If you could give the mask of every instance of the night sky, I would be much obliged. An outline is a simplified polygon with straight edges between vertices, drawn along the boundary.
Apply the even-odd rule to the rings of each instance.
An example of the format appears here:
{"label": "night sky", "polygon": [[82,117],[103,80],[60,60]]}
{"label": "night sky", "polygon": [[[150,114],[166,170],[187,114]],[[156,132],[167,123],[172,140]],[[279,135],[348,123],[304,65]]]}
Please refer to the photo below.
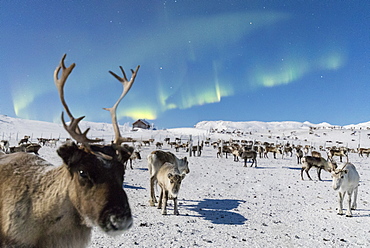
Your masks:
{"label": "night sky", "polygon": [[237,1],[193,0],[159,1],[155,0],[87,1],[7,1],[0,1],[0,29],[2,34],[0,40],[0,115],[60,123],[60,116],[63,109],[53,80],[53,73],[64,53],[67,53],[66,65],[77,63],[65,86],[66,101],[75,117],[85,115],[87,121],[110,122],[110,115],[102,107],[112,107],[121,93],[122,86],[108,71],[112,71],[120,75],[119,65],[123,67],[129,77],[138,64],[142,66],[131,90],[122,101],[118,110],[119,124],[145,119],[159,128],[190,127],[201,121],[215,120],[236,121],[309,121],[313,123],[327,122],[334,125],[344,125],[370,121],[370,1]]}

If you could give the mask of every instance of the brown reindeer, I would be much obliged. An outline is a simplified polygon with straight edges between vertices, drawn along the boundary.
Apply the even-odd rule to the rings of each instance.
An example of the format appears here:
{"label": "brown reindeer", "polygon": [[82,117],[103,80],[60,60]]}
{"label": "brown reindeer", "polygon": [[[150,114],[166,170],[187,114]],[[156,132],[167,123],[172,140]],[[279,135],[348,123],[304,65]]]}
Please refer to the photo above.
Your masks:
{"label": "brown reindeer", "polygon": [[24,138],[19,141],[18,145],[25,144],[29,143],[30,136],[25,135]]}
{"label": "brown reindeer", "polygon": [[348,163],[348,153],[347,148],[343,147],[339,147],[341,148],[331,148],[328,152],[328,159],[333,159],[334,156],[339,156],[340,158],[340,162],[342,162],[342,157],[346,157]]}
{"label": "brown reindeer", "polygon": [[[74,68],[75,64],[66,68],[64,62],[65,54],[54,73],[54,79],[63,105],[71,120],[70,125],[66,124],[62,113],[62,121],[66,130],[79,145],[73,142],[67,143],[58,148],[57,152],[64,162],[62,166],[54,166],[38,156],[27,153],[19,153],[0,155],[0,247],[86,247],[90,239],[92,227],[97,226],[110,235],[117,234],[131,227],[133,222],[127,196],[122,187],[124,171],[123,163],[129,159],[130,155],[121,145],[122,141],[116,119],[116,107],[132,85],[139,67],[133,73],[132,77],[129,82],[121,66],[124,78],[122,78],[111,72],[123,85],[124,90],[120,98],[112,108],[108,109],[111,113],[116,136],[114,144],[104,146],[92,144],[100,140],[86,138],[88,130],[82,133],[78,125],[83,117],[75,119],[72,115],[65,101],[63,88],[67,78]],[[57,76],[62,69],[61,78]]]}
{"label": "brown reindeer", "polygon": [[307,156],[306,156],[302,158],[301,179],[304,180],[303,177],[303,171],[305,171],[309,179],[312,180],[312,179],[309,174],[309,170],[313,167],[317,167],[317,172],[318,178],[321,182],[321,170],[323,169],[328,172],[331,172],[337,168],[337,164],[332,160],[328,160],[328,161],[321,157]]}
{"label": "brown reindeer", "polygon": [[158,205],[157,209],[162,209],[162,215],[167,215],[167,203],[168,199],[173,199],[174,203],[174,215],[179,215],[177,197],[180,189],[181,183],[185,176],[185,174],[180,172],[177,165],[167,162],[159,168],[156,178],[161,189]]}
{"label": "brown reindeer", "polygon": [[155,206],[155,203],[157,203],[157,198],[156,200],[154,188],[156,183],[157,183],[157,176],[158,172],[163,165],[164,163],[168,162],[175,165],[182,174],[187,174],[191,171],[190,170],[188,166],[188,162],[187,157],[181,158],[182,159],[177,158],[177,156],[170,152],[160,151],[162,150],[157,150],[150,153],[147,158],[148,163],[148,167],[150,175],[150,198],[149,202],[150,206]]}
{"label": "brown reindeer", "polygon": [[257,166],[257,152],[253,150],[246,150],[242,152],[240,156],[242,160],[243,158],[244,160],[244,167],[248,166],[247,165],[248,158],[252,160],[252,164],[250,166],[252,167],[254,163],[256,168]]}

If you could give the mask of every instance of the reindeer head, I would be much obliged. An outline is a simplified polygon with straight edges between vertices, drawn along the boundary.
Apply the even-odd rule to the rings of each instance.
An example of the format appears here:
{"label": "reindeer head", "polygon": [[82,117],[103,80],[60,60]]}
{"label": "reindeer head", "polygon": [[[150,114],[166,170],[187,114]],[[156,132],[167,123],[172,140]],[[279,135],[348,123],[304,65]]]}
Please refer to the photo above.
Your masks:
{"label": "reindeer head", "polygon": [[332,171],[332,186],[334,190],[338,190],[341,187],[343,179],[347,176],[348,172],[348,170],[344,169],[336,169]]}
{"label": "reindeer head", "polygon": [[[71,121],[67,126],[62,112],[62,121],[66,130],[79,145],[73,142],[61,146],[58,150],[58,154],[63,160],[64,164],[68,170],[71,177],[71,183],[69,187],[69,196],[73,205],[79,214],[83,219],[83,223],[89,226],[96,225],[109,234],[115,234],[119,231],[126,230],[132,226],[132,217],[127,195],[123,189],[124,163],[131,157],[131,152],[121,145],[122,141],[119,130],[116,118],[116,109],[119,103],[129,90],[134,82],[139,65],[133,73],[131,80],[128,81],[122,67],[120,67],[124,77],[122,79],[112,72],[109,72],[123,84],[124,89],[122,95],[113,107],[107,110],[111,112],[113,124],[116,136],[114,143],[110,145],[95,145],[94,143],[104,141],[100,139],[91,139],[87,138],[88,129],[82,133],[78,125],[84,117],[74,118],[65,101],[64,96],[64,85],[75,64],[73,64],[67,68],[64,63],[65,54],[54,73],[54,80],[58,90],[61,101]],[[57,76],[62,68],[61,79]]]}
{"label": "reindeer head", "polygon": [[176,198],[179,192],[182,181],[185,177],[185,174],[168,173],[168,175],[167,175],[170,182],[169,191],[169,196],[173,198]]}

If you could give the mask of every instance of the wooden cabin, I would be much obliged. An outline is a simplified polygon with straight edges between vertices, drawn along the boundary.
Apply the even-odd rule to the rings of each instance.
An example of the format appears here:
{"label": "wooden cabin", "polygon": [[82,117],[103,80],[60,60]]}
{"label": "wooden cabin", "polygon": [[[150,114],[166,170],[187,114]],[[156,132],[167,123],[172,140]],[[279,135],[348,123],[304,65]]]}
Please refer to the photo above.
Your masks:
{"label": "wooden cabin", "polygon": [[151,126],[147,121],[143,119],[140,119],[138,120],[132,124],[133,129],[139,128],[144,129],[150,129],[151,127]]}

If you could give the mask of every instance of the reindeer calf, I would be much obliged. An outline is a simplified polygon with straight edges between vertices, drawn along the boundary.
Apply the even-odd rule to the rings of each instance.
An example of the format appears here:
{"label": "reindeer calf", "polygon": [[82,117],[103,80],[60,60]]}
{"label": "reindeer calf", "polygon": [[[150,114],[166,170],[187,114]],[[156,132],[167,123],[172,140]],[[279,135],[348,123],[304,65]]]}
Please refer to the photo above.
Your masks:
{"label": "reindeer calf", "polygon": [[160,196],[158,204],[158,209],[162,209],[162,215],[167,215],[167,203],[168,199],[173,199],[174,203],[174,215],[179,215],[177,199],[178,194],[180,189],[181,183],[185,176],[185,174],[180,172],[177,166],[174,164],[166,162],[161,167],[158,172],[156,176],[159,187],[160,185],[161,191]]}
{"label": "reindeer calf", "polygon": [[181,174],[186,174],[190,172],[188,165],[188,162],[187,157],[185,157],[181,159],[177,158],[173,153],[169,152],[165,152],[160,150],[156,150],[149,154],[147,158],[148,162],[148,167],[150,175],[150,198],[149,202],[150,206],[154,206],[157,201],[155,196],[154,187],[157,181],[157,175],[161,167],[167,162],[173,164],[177,167]]}

